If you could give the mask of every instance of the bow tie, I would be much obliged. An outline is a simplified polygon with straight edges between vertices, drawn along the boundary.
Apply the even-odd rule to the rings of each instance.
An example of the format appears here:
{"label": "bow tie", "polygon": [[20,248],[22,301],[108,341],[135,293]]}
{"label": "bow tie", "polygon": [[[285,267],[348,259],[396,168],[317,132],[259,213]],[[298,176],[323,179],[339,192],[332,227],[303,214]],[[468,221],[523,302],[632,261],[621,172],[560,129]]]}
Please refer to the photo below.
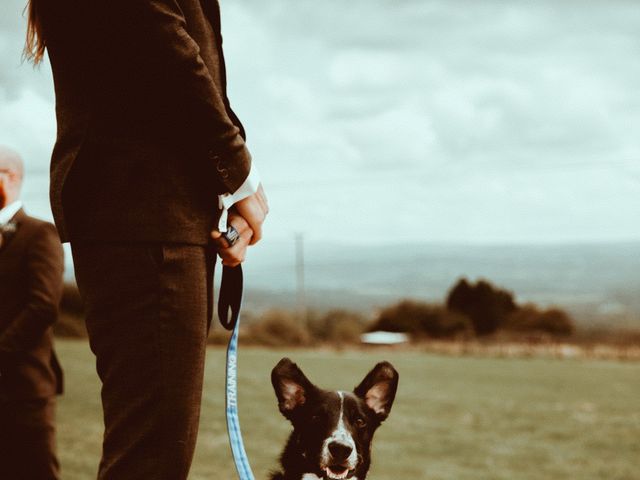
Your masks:
{"label": "bow tie", "polygon": [[6,244],[15,233],[17,229],[17,224],[13,222],[9,222],[0,226],[0,250]]}

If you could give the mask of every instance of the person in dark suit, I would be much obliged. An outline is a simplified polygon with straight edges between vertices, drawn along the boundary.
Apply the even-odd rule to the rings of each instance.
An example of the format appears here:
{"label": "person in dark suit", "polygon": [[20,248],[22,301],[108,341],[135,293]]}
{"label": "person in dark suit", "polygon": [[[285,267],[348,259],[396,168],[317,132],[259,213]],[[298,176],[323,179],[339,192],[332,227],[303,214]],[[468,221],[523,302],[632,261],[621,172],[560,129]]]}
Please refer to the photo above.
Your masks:
{"label": "person in dark suit", "polygon": [[59,467],[55,451],[55,396],[62,393],[62,372],[53,348],[52,325],[57,318],[63,280],[63,252],[56,229],[52,224],[30,217],[24,212],[19,196],[23,175],[23,166],[20,157],[10,150],[0,147],[0,479],[59,480]]}
{"label": "person in dark suit", "polygon": [[155,479],[179,480],[187,478],[197,437],[206,342],[212,311],[212,273],[217,252],[225,265],[234,266],[243,261],[247,247],[260,239],[268,204],[247,147],[245,132],[227,97],[218,0],[97,0],[93,2],[30,0],[26,55],[36,62],[48,52],[55,85],[58,134],[51,162],[51,205],[62,240],[71,242],[76,279],[87,310],[86,323],[101,382],[105,428],[99,480]]}

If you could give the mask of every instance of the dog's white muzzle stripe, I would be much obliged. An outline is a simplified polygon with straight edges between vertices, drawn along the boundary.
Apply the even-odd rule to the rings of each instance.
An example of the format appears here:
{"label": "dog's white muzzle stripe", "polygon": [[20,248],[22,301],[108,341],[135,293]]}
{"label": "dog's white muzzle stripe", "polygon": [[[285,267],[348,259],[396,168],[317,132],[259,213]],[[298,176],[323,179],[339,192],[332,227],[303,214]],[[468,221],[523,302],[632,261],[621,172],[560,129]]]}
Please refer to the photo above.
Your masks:
{"label": "dog's white muzzle stripe", "polygon": [[348,446],[352,449],[347,461],[347,465],[350,470],[356,468],[358,459],[358,454],[355,442],[351,434],[347,429],[344,422],[344,392],[340,391],[336,392],[340,399],[340,412],[338,422],[335,429],[329,437],[323,442],[322,453],[322,463],[326,466],[328,466],[331,460],[331,455],[329,451],[329,444],[332,442],[337,442]]}

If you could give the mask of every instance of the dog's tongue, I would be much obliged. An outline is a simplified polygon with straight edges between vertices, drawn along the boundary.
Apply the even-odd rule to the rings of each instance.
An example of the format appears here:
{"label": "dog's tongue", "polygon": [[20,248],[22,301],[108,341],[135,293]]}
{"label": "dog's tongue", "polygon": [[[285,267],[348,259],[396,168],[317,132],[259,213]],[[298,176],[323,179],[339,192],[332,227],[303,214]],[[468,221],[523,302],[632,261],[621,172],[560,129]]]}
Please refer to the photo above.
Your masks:
{"label": "dog's tongue", "polygon": [[347,477],[349,470],[348,468],[333,466],[334,467],[329,467],[325,468],[325,472],[326,472],[328,478],[333,479],[344,479]]}

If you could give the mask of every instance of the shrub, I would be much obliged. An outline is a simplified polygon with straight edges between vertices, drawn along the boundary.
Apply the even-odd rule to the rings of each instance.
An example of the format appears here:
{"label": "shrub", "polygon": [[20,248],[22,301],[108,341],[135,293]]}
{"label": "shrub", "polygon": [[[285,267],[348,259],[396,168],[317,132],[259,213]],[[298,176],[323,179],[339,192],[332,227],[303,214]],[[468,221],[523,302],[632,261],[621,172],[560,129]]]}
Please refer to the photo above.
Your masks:
{"label": "shrub", "polygon": [[470,330],[470,322],[468,317],[456,312],[450,312],[441,306],[408,300],[404,300],[382,310],[377,319],[370,330],[379,330],[408,333],[414,336],[427,336],[439,338],[455,336]]}
{"label": "shrub", "polygon": [[332,310],[321,316],[314,315],[310,316],[308,323],[308,328],[313,339],[338,345],[353,343],[359,343],[361,334],[365,331],[366,321],[363,316],[355,312],[337,309],[338,310]]}
{"label": "shrub", "polygon": [[558,308],[551,308],[544,311],[540,316],[537,326],[538,329],[558,336],[564,336],[572,334],[575,329],[575,325],[572,319],[568,313]]}
{"label": "shrub", "polygon": [[517,309],[512,293],[494,286],[486,280],[480,280],[475,285],[471,284],[465,279],[461,279],[450,291],[447,297],[446,305],[448,310],[463,314],[470,318],[474,329],[477,335],[487,335],[495,332],[506,320],[509,315]]}
{"label": "shrub", "polygon": [[520,308],[509,316],[504,326],[508,330],[524,332],[541,332],[550,334],[556,336],[563,336],[570,335],[575,329],[574,323],[568,313],[558,308],[552,308],[541,311],[533,304],[527,304]]}
{"label": "shrub", "polygon": [[432,312],[423,319],[423,331],[428,335],[435,338],[443,338],[454,337],[462,335],[466,335],[473,332],[473,327],[471,321],[468,316],[457,312],[452,312],[441,306],[436,306]]}
{"label": "shrub", "polygon": [[[230,332],[218,325],[212,324],[208,334],[207,343],[211,345],[227,345],[231,334]],[[240,335],[240,341],[243,342],[245,341],[244,332]]]}
{"label": "shrub", "polygon": [[84,316],[84,305],[77,286],[75,283],[65,283],[63,287],[63,291],[60,306],[60,310],[66,313],[73,314],[80,317]]}
{"label": "shrub", "polygon": [[280,310],[270,310],[263,315],[260,320],[248,326],[246,334],[242,337],[247,343],[251,343],[274,347],[285,346],[300,346],[309,344],[310,340],[310,335],[306,326],[297,319],[295,314],[291,312]]}
{"label": "shrub", "polygon": [[65,337],[86,337],[87,333],[84,319],[85,317],[84,306],[77,287],[75,283],[64,283],[63,290],[60,306],[60,313],[57,321],[54,325],[53,329],[56,336]]}
{"label": "shrub", "polygon": [[57,320],[53,327],[54,335],[59,337],[80,338],[85,338],[88,336],[84,320],[84,316],[79,316],[63,311],[59,315]]}

